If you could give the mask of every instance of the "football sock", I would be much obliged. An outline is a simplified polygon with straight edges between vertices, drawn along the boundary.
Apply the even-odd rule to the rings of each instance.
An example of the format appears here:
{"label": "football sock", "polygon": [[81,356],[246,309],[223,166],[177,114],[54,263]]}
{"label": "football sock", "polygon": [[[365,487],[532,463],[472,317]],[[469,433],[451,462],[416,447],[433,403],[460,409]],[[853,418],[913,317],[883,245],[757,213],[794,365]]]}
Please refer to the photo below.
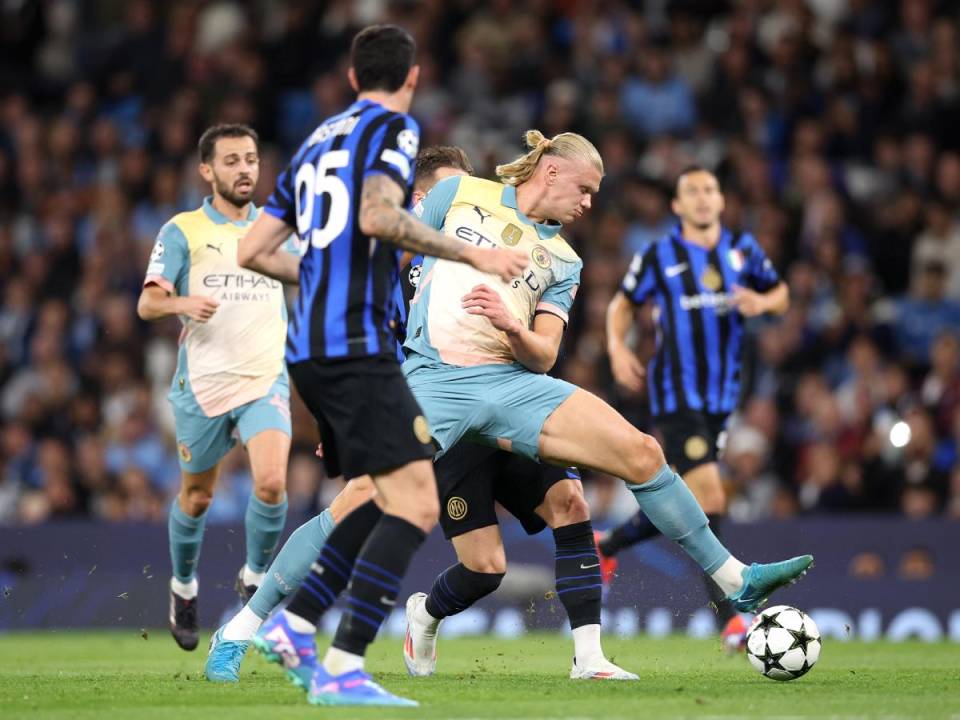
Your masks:
{"label": "football sock", "polygon": [[250,569],[245,563],[241,570],[240,579],[245,586],[254,586],[259,587],[263,582],[265,576],[265,572],[256,572]]}
{"label": "football sock", "polygon": [[723,593],[727,596],[740,590],[743,585],[743,573],[746,568],[744,564],[731,555],[716,571],[710,574],[711,579],[716,582]]}
{"label": "football sock", "polygon": [[263,573],[269,564],[285,523],[288,505],[286,497],[278,504],[266,504],[252,493],[246,509],[245,520],[246,542],[246,566],[255,573]]}
{"label": "football sock", "polygon": [[[684,481],[665,463],[652,479],[642,485],[628,484],[642,510],[663,534],[676,542],[711,576],[718,573],[732,556],[711,531],[705,514]],[[738,588],[728,592],[725,583],[730,582],[726,569],[720,579],[713,577],[728,594]]]}
{"label": "football sock", "polygon": [[196,576],[185,583],[180,581],[175,577],[171,577],[170,587],[173,592],[181,598],[185,600],[190,600],[196,597],[198,593],[198,582]]}
{"label": "football sock", "polygon": [[335,647],[329,647],[325,655],[322,663],[325,670],[332,675],[337,676],[356,670],[362,670],[364,667],[364,660],[363,656],[347,652]]}
{"label": "football sock", "polygon": [[414,554],[426,538],[422,530],[401,517],[383,514],[357,556],[350,582],[345,610],[332,643],[334,648],[362,657],[367,647],[374,639],[382,623],[394,607],[403,577]]}
{"label": "football sock", "polygon": [[243,607],[223,628],[222,636],[224,640],[235,641],[248,641],[252,640],[262,624],[264,619],[255,614],[248,604]]}
{"label": "football sock", "polygon": [[498,588],[505,573],[481,573],[470,570],[460,562],[438,575],[424,604],[427,613],[436,621],[458,613],[469,607]]}
{"label": "football sock", "polygon": [[575,658],[578,665],[583,666],[604,658],[603,652],[600,640],[601,636],[601,625],[597,623],[580,626],[572,630],[574,644]]}
{"label": "football sock", "polygon": [[598,556],[595,547],[591,522],[589,520],[553,529],[555,545],[555,578],[557,594],[568,615],[571,628],[600,623],[602,583]]}
{"label": "football sock", "polygon": [[296,529],[283,545],[268,569],[263,580],[247,605],[256,616],[264,620],[279,603],[291,593],[298,588],[309,571],[312,563],[320,554],[325,542],[335,526],[330,509],[326,509],[319,515],[312,518]]}
{"label": "football sock", "polygon": [[[721,628],[733,617],[737,614],[735,609],[717,583],[710,576],[704,575],[704,585],[711,603],[715,608],[720,622]],[[711,528],[715,536],[720,537],[723,516],[718,514],[709,514],[708,517]]]}
{"label": "football sock", "polygon": [[599,544],[601,552],[608,557],[612,557],[622,550],[647,539],[660,535],[659,531],[642,510],[628,520],[610,532]]}
{"label": "football sock", "polygon": [[173,574],[174,578],[183,583],[187,583],[195,577],[205,526],[206,512],[196,517],[189,516],[181,510],[178,498],[174,498],[168,518],[168,533]]}
{"label": "football sock", "polygon": [[286,610],[292,628],[298,630],[290,616],[296,616],[314,627],[323,613],[334,603],[349,581],[357,556],[371,532],[382,516],[382,512],[372,500],[346,515],[330,534],[297,591],[290,600]]}

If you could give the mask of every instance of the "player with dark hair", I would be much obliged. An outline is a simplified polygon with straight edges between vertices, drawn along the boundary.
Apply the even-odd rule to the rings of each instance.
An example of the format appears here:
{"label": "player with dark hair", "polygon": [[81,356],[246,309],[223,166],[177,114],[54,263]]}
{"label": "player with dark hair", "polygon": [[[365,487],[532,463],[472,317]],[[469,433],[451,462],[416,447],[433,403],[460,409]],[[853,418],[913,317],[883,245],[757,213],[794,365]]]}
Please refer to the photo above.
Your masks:
{"label": "player with dark hair", "polygon": [[[702,167],[690,167],[678,176],[672,207],[680,222],[673,231],[634,257],[621,288],[609,305],[607,316],[608,351],[615,380],[630,392],[641,392],[645,379],[654,423],[663,437],[665,455],[693,492],[708,518],[715,534],[719,534],[719,520],[726,512],[726,500],[717,460],[727,419],[736,407],[740,393],[740,355],[744,319],[765,313],[782,314],[789,308],[788,288],[751,234],[731,232],[720,224],[725,202],[716,175]],[[657,323],[657,350],[647,370],[627,344],[627,336],[634,322],[636,309],[648,301],[655,302]],[[642,510],[599,542],[601,553],[610,558],[623,549],[660,533]],[[708,593],[727,632],[745,631],[741,620],[716,583],[704,575]]]}
{"label": "player with dark hair", "polygon": [[206,517],[223,457],[235,443],[234,430],[248,450],[254,485],[245,516],[247,557],[236,581],[242,596],[248,597],[260,585],[284,525],[287,508],[285,487],[290,438],[289,384],[283,361],[283,341],[286,331],[286,310],[281,283],[237,265],[236,244],[260,213],[251,201],[259,174],[258,136],[251,127],[226,123],[208,128],[199,139],[200,174],[213,190],[200,209],[176,215],[159,231],[138,303],[138,316],[150,321],[176,315],[183,319],[184,329],[169,398],[174,411],[178,456],[182,474],[180,491],[171,508],[168,524],[173,575],[170,585],[170,629],[181,648],[192,651],[198,643],[197,570]]}
{"label": "player with dark hair", "polygon": [[[405,382],[396,358],[394,330],[398,248],[474,266],[476,270],[506,279],[520,276],[527,262],[522,254],[508,249],[482,249],[430,229],[407,212],[419,139],[419,128],[408,114],[420,71],[413,63],[415,43],[408,33],[396,26],[380,25],[361,30],[352,41],[349,80],[359,97],[347,110],[322,122],[297,151],[261,215],[239,246],[239,264],[300,287],[288,335],[286,357],[290,373],[319,427],[328,474],[350,477],[373,476],[379,502],[370,501],[347,515],[333,530],[311,570],[285,610],[270,621],[267,635],[279,645],[293,646],[304,661],[315,656],[315,625],[349,583],[346,608],[331,647],[314,671],[307,697],[311,703],[346,705],[416,705],[381,688],[364,670],[364,652],[393,606],[410,559],[438,519],[439,510],[431,458],[433,450],[429,425]],[[280,251],[293,228],[300,237],[303,256],[299,262]]]}

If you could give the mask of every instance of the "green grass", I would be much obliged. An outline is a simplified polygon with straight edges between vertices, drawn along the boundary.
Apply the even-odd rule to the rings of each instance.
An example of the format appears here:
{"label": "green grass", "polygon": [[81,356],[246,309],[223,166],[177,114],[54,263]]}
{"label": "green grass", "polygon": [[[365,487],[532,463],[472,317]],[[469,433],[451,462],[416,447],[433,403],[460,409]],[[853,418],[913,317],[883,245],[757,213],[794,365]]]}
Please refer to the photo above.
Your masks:
{"label": "green grass", "polygon": [[281,720],[285,718],[475,718],[656,719],[670,717],[822,718],[829,717],[916,717],[960,719],[960,647],[948,644],[827,642],[820,663],[807,676],[787,684],[770,681],[757,674],[742,657],[726,658],[714,642],[678,638],[604,641],[609,656],[642,676],[638,683],[573,682],[568,680],[570,640],[554,635],[535,635],[512,641],[478,638],[441,641],[439,675],[425,679],[409,679],[403,670],[398,640],[381,640],[371,648],[369,666],[390,690],[421,700],[421,708],[412,710],[337,710],[307,706],[302,693],[287,683],[278,669],[251,652],[244,663],[242,683],[237,686],[213,686],[202,679],[203,650],[187,654],[177,649],[166,632],[156,631],[145,640],[136,632],[87,633],[65,632],[0,634],[0,718],[59,718],[132,720],[206,718]]}

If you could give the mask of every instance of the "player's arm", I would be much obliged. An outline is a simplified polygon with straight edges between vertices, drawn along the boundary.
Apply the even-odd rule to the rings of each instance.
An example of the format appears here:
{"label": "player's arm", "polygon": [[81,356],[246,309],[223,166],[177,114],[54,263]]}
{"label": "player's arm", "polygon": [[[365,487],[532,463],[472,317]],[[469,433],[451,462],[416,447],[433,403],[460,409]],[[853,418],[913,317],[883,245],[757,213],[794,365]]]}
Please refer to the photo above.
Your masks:
{"label": "player's arm", "polygon": [[781,315],[787,312],[790,303],[788,286],[783,280],[766,292],[759,292],[745,287],[737,286],[733,287],[734,302],[739,312],[746,317],[751,317],[767,313]]}
{"label": "player's arm", "polygon": [[294,229],[281,219],[268,212],[262,212],[253,223],[247,233],[238,244],[237,261],[240,266],[288,284],[296,285],[299,281],[299,256],[290,253],[284,246]]}
{"label": "player's arm", "polygon": [[205,323],[213,317],[219,305],[217,300],[208,296],[177,296],[157,284],[148,283],[143,289],[138,300],[137,309],[138,316],[145,321],[152,321],[175,315],[184,315],[200,323]]}
{"label": "player's arm", "polygon": [[606,318],[607,349],[610,360],[612,373],[616,382],[631,392],[642,392],[645,375],[643,364],[627,343],[627,336],[635,321],[635,305],[622,290],[616,293],[607,308]]}
{"label": "player's arm", "polygon": [[527,263],[527,256],[519,251],[508,249],[483,249],[446,235],[424,224],[402,208],[405,195],[404,189],[384,173],[375,173],[368,176],[363,182],[359,218],[359,228],[364,234],[396,245],[411,252],[466,263],[481,271],[497,275],[505,282],[522,273]]}
{"label": "player's arm", "polygon": [[516,360],[534,373],[544,373],[550,370],[556,362],[566,322],[554,313],[542,312],[535,315],[532,328],[527,328],[508,309],[499,294],[486,285],[477,285],[462,298],[462,307],[470,314],[487,317],[495,328],[504,332]]}

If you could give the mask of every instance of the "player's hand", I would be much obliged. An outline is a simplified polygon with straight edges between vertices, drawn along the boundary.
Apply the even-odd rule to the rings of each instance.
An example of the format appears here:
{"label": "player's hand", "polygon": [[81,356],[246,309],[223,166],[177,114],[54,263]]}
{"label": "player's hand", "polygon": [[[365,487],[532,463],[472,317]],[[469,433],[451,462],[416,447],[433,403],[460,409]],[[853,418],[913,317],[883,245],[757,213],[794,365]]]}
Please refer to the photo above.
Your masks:
{"label": "player's hand", "polygon": [[496,275],[505,282],[509,282],[513,278],[521,275],[529,263],[529,256],[522,250],[503,248],[484,249],[471,246],[471,252],[466,261],[480,271]]}
{"label": "player's hand", "polygon": [[638,357],[628,348],[623,347],[610,352],[611,369],[615,381],[624,388],[633,393],[640,393],[644,390],[645,369]]}
{"label": "player's hand", "polygon": [[733,306],[745,317],[753,317],[767,312],[767,303],[764,295],[752,290],[735,284],[732,289],[733,291]]}
{"label": "player's hand", "polygon": [[219,302],[214,298],[207,296],[185,296],[180,298],[178,313],[187,316],[197,322],[202,323],[206,323],[213,317],[219,306]]}
{"label": "player's hand", "polygon": [[476,286],[468,293],[462,297],[462,307],[470,314],[487,317],[496,329],[505,332],[515,332],[519,330],[521,325],[518,319],[511,314],[499,294],[485,284]]}

